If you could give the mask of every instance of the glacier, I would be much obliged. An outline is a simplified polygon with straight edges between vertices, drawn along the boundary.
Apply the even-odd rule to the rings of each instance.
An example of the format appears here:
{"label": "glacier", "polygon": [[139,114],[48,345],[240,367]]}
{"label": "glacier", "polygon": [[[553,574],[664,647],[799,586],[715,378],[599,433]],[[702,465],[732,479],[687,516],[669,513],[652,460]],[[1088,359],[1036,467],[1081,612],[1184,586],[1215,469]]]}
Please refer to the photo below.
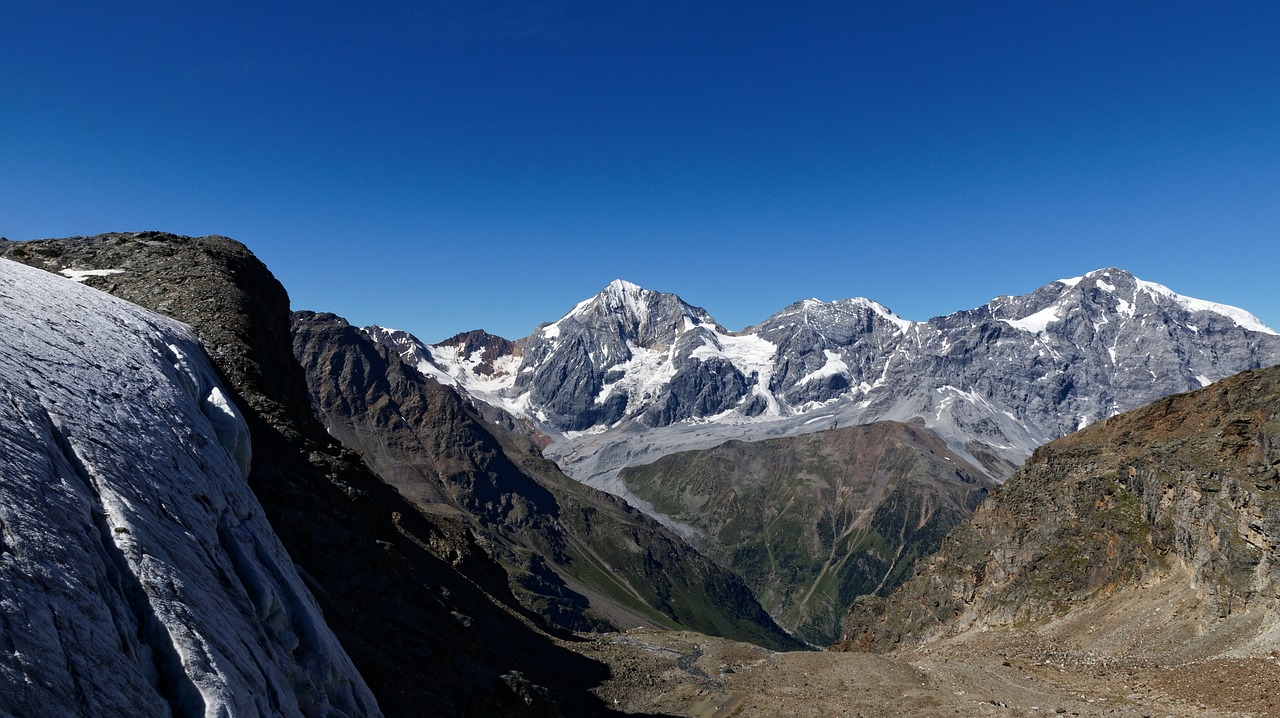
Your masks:
{"label": "glacier", "polygon": [[0,258],[0,715],[36,717],[124,715],[221,716],[377,716],[377,703],[328,626],[246,482],[253,450],[244,420],[187,326],[67,279]]}

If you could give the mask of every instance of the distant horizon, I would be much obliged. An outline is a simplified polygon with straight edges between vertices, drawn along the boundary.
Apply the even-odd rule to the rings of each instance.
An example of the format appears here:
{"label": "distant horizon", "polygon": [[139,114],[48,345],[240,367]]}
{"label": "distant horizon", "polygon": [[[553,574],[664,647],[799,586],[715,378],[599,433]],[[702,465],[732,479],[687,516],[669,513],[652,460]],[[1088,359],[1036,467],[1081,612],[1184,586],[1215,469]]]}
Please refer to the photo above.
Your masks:
{"label": "distant horizon", "polygon": [[[433,338],[423,337],[408,327],[395,326],[377,321],[359,322],[332,310],[298,306],[291,300],[293,310],[328,312],[341,316],[354,325],[364,327],[376,325],[386,329],[408,332],[427,344],[436,344],[459,335],[474,331],[480,331],[510,340],[522,339],[533,334],[541,327],[559,320],[572,311],[575,306],[596,296],[618,280],[646,290],[674,295],[689,304],[705,311],[720,325],[731,332],[740,332],[762,322],[791,305],[810,300],[826,303],[862,299],[876,302],[903,320],[922,323],[958,312],[976,309],[1001,296],[1024,296],[1056,282],[1069,282],[1082,279],[1095,273],[1114,269],[1128,273],[1139,280],[1159,285],[1181,296],[1244,311],[1274,333],[1275,327],[1249,308],[1218,301],[1213,298],[1190,295],[1153,278],[1142,276],[1123,267],[1107,266],[1097,268],[1071,276],[1060,276],[1023,292],[993,294],[981,303],[970,306],[954,308],[922,318],[905,316],[874,297],[855,295],[825,299],[813,296],[797,298],[779,306],[767,314],[735,328],[721,321],[713,308],[688,301],[681,292],[646,286],[622,276],[614,277],[598,289],[561,310],[555,316],[541,320],[529,330],[523,333],[511,335],[493,331],[483,326],[464,328]],[[132,234],[136,232],[102,232],[95,234],[56,238],[46,237],[27,239],[0,238],[15,242],[36,241],[51,239],[91,238],[95,236],[117,234]],[[161,230],[141,230],[135,233],[157,232],[166,233]],[[267,268],[275,274],[274,269],[268,263]],[[179,235],[195,239],[192,235]],[[287,293],[289,287],[284,285]]]}
{"label": "distant horizon", "polygon": [[[824,299],[816,297],[803,297],[784,304],[769,314],[736,328],[730,327],[721,322],[712,308],[686,302],[697,308],[705,311],[719,324],[731,332],[738,333],[763,322],[792,305],[806,301],[818,301],[825,304],[854,300],[869,300],[879,304],[901,319],[916,323],[923,323],[955,313],[978,308],[1001,296],[1023,296],[1054,283],[1082,279],[1095,273],[1113,269],[1127,272],[1137,279],[1160,285],[1183,297],[1221,305],[1227,308],[1242,310],[1274,333],[1280,333],[1270,324],[1246,307],[1240,307],[1215,301],[1211,298],[1195,297],[1181,292],[1160,282],[1129,272],[1122,267],[1100,267],[1073,277],[1059,277],[1029,291],[1018,294],[995,294],[981,304],[969,307],[960,307],[924,318],[905,317],[872,297],[852,296]],[[472,331],[480,331],[509,340],[518,340],[534,334],[542,327],[562,319],[572,311],[572,305],[555,317],[544,320],[523,334],[511,336],[490,331],[482,327],[462,329],[435,340],[427,340],[402,327],[395,327],[375,322],[361,326],[375,325],[385,329],[406,331],[428,344],[435,344]],[[616,277],[597,292],[583,298],[583,302],[596,296],[615,281],[624,281],[645,290],[674,295],[684,300],[679,291],[667,291],[638,284],[623,277]]]}
{"label": "distant horizon", "polygon": [[1241,308],[1272,328],[1280,324],[1280,74],[1280,4],[1250,0],[1219,7],[1201,3],[1086,0],[1068,7],[992,0],[961,4],[820,0],[798,6],[765,0],[615,3],[484,0],[466,4],[228,3],[210,6],[142,1],[134,4],[10,3],[0,7],[0,86],[6,105],[0,120],[0,235],[16,240],[143,230],[231,237],[252,249],[286,286],[296,308],[337,313],[354,324],[399,327],[431,343],[471,328],[521,338],[620,276],[704,308],[735,332],[800,299],[869,298],[917,322],[1105,267],[1118,267],[1184,295]]}

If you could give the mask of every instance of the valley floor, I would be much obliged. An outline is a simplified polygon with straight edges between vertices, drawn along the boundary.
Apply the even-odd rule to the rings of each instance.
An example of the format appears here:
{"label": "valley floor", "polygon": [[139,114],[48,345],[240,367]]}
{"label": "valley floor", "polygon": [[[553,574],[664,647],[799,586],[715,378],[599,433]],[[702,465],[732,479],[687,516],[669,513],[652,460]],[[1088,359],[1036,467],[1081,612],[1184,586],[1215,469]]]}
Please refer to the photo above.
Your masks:
{"label": "valley floor", "polygon": [[885,656],[859,653],[813,652],[774,653],[754,646],[691,633],[635,629],[626,633],[597,636],[578,650],[613,667],[613,677],[595,691],[619,712],[710,718],[781,716],[796,718],[839,716],[878,718],[962,716],[1076,716],[1257,718],[1280,715],[1280,659],[1276,655],[1200,660],[1180,665],[1163,665],[1136,659],[1054,661],[1057,654],[1036,633],[1004,633]]}
{"label": "valley floor", "polygon": [[886,718],[961,716],[1113,716],[1135,718],[1280,718],[1280,622],[1274,609],[1264,602],[1226,617],[1205,616],[1203,597],[1184,568],[1098,596],[1057,618],[1014,628],[975,630],[884,655],[834,652],[772,652],[752,645],[686,632],[669,632],[638,628],[625,633],[596,635],[575,649],[612,667],[612,677],[594,692],[620,712],[709,718],[783,716],[798,718],[834,716]]}

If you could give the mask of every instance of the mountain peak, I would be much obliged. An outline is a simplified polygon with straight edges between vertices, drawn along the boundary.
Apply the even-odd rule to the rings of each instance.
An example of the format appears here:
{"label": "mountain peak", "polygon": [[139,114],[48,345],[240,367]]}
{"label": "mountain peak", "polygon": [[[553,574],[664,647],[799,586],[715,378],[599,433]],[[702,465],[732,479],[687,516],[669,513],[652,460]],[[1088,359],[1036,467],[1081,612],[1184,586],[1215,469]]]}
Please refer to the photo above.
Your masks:
{"label": "mountain peak", "polygon": [[[1191,315],[1206,312],[1217,315],[1245,330],[1272,335],[1278,334],[1247,311],[1233,306],[1211,302],[1179,294],[1163,285],[1146,281],[1123,269],[1108,267],[1091,271],[1081,276],[1057,280],[1024,297],[998,297],[989,305],[994,315],[1012,326],[1035,333],[1046,330],[1049,324],[1061,321],[1080,304],[1100,304],[1124,319],[1153,312],[1167,312],[1173,309],[1175,316],[1184,312]],[[1195,323],[1190,331],[1199,331]]]}
{"label": "mountain peak", "polygon": [[647,291],[638,285],[629,281],[619,278],[612,281],[602,290],[600,294],[614,294],[637,293]]}
{"label": "mountain peak", "polygon": [[1143,280],[1124,270],[1115,268],[1106,268],[1091,272],[1082,279],[1091,280],[1095,286],[1109,292],[1132,292],[1133,297],[1132,301],[1136,303],[1138,295],[1144,294],[1157,303],[1171,302],[1191,314],[1202,312],[1210,312],[1225,317],[1243,329],[1277,336],[1277,332],[1264,324],[1255,316],[1241,308],[1182,295],[1161,284]]}
{"label": "mountain peak", "polygon": [[688,304],[677,295],[643,288],[627,280],[615,279],[594,296],[579,303],[561,319],[541,329],[540,333],[553,337],[557,335],[559,326],[567,319],[620,318],[627,324],[647,325],[652,322],[665,323],[674,322],[673,326],[683,327],[690,323],[694,325],[706,324],[715,325],[715,321],[702,309]]}

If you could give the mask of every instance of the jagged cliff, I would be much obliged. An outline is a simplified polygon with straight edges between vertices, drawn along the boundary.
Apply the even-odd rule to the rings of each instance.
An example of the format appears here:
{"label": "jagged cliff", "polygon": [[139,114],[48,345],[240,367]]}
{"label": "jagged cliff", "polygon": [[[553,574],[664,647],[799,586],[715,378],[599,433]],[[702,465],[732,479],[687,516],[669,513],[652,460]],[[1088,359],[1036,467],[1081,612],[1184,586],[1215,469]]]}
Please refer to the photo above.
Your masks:
{"label": "jagged cliff", "polygon": [[[842,647],[877,650],[974,628],[1013,625],[1079,612],[1107,598],[1154,582],[1171,581],[1188,596],[1189,609],[1180,616],[1181,641],[1209,635],[1238,616],[1250,616],[1245,632],[1228,643],[1236,647],[1276,629],[1280,589],[1280,366],[1242,373],[1194,392],[1172,396],[1097,424],[1038,449],[1022,469],[948,536],[938,553],[919,564],[915,576],[887,598],[866,598],[857,604],[846,621]],[[1172,625],[1169,614],[1159,624],[1142,629],[1154,636]]]}

